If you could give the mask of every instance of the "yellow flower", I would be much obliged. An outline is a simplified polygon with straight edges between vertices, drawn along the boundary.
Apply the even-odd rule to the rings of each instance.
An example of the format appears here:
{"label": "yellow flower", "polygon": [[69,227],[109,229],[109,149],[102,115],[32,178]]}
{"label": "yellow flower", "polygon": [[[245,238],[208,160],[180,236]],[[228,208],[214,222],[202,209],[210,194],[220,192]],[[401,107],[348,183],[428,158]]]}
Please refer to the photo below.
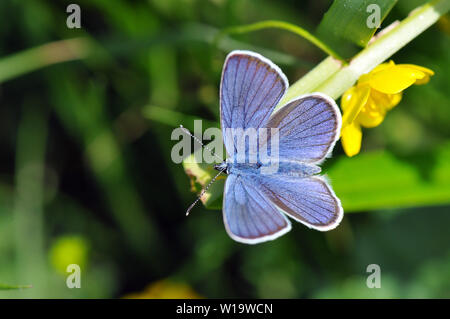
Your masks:
{"label": "yellow flower", "polygon": [[372,128],[381,124],[387,112],[398,104],[402,97],[402,91],[414,84],[424,84],[428,82],[430,78],[434,73],[432,70],[419,66],[410,64],[396,64],[392,61],[381,64],[368,73],[361,76],[356,85],[352,87],[343,94],[341,101],[341,105],[343,112],[343,120],[341,133],[342,143],[345,153],[350,157],[359,153],[361,145],[362,135],[361,127]]}
{"label": "yellow flower", "polygon": [[148,285],[143,291],[129,294],[124,296],[123,298],[128,299],[198,299],[203,298],[188,285],[183,283],[172,282],[167,280],[161,280]]}

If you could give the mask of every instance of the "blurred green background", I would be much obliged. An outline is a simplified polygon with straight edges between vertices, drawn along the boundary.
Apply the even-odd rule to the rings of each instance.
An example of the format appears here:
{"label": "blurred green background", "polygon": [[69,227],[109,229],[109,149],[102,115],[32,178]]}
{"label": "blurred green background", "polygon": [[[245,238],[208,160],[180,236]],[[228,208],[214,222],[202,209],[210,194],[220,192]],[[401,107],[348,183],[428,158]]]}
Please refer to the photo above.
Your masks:
{"label": "blurred green background", "polygon": [[[252,49],[270,58],[282,68],[292,83],[325,58],[324,54],[305,40],[281,30],[266,30],[222,39],[218,44],[213,41],[217,32],[226,27],[269,19],[283,20],[314,31],[332,1],[172,0],[162,1],[80,0],[82,29],[68,29],[66,7],[73,1],[3,0],[0,4],[0,13],[3,23],[0,29],[0,249],[0,285],[33,285],[32,289],[0,290],[0,298],[206,297],[333,298],[397,297],[402,298],[450,298],[450,194],[450,100],[448,88],[450,69],[449,20],[446,16],[392,58],[397,63],[412,63],[430,68],[436,72],[428,85],[408,88],[400,105],[390,112],[381,126],[364,132],[362,153],[353,158],[346,158],[339,142],[324,168],[348,212],[336,230],[324,234],[295,223],[291,232],[275,241],[253,246],[236,243],[226,235],[220,211],[197,206],[188,218],[183,214],[195,197],[182,165],[171,162],[170,151],[175,142],[170,139],[172,130],[180,124],[191,127],[195,118],[208,120],[204,126],[218,126],[218,89],[224,56],[233,49]],[[404,17],[422,1],[399,0],[383,25]],[[366,285],[366,266],[377,263],[381,268],[381,289],[369,289]],[[81,289],[68,289],[66,266],[74,263],[81,266]],[[30,51],[34,47],[65,39],[75,39],[68,42],[58,42]]]}

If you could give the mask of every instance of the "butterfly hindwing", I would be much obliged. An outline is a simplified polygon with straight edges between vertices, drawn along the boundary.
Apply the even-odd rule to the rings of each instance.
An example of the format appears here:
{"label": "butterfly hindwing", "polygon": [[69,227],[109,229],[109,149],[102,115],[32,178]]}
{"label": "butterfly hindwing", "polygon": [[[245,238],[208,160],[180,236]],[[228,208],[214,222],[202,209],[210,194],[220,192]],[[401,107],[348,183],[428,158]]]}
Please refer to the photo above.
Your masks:
{"label": "butterfly hindwing", "polygon": [[281,213],[276,208],[267,197],[260,193],[256,188],[249,180],[245,180],[239,175],[229,175],[226,181],[224,194],[223,207],[223,215],[225,227],[230,237],[237,241],[245,243],[252,244],[274,239],[282,235],[291,229],[291,225],[288,219]]}
{"label": "butterfly hindwing", "polygon": [[280,210],[292,218],[312,228],[323,231],[329,230],[334,228],[341,222],[343,215],[343,210],[340,201],[336,196],[332,189],[324,178],[319,176],[313,176],[301,178],[283,175],[253,175],[248,177],[264,196]]}

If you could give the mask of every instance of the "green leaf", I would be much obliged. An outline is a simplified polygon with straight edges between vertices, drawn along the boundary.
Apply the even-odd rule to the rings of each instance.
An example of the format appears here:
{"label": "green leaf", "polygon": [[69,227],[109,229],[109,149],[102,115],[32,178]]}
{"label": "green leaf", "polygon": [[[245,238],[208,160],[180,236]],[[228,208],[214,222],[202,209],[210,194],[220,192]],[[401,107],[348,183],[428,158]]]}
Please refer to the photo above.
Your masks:
{"label": "green leaf", "polygon": [[[334,160],[330,160],[324,168],[338,197],[341,199],[345,212],[358,212],[386,208],[450,204],[450,145],[450,141],[433,150],[408,156],[396,156],[387,151],[381,151],[364,153],[352,158],[342,156]],[[197,192],[208,183],[216,173],[210,164],[198,164],[194,162],[194,155],[190,155],[183,164],[186,172],[191,178],[193,189]],[[221,209],[224,182],[225,178],[220,178],[206,193],[202,201],[207,209]]]}
{"label": "green leaf", "polygon": [[72,39],[64,40],[52,42],[33,48],[22,51],[3,58],[0,61],[0,82],[3,82],[50,65],[63,62],[81,59],[85,58],[90,50],[93,48],[88,39],[82,38],[74,38]]}
{"label": "green leaf", "polygon": [[341,200],[345,211],[350,212],[387,208],[435,205],[450,203],[450,145],[450,141],[432,151],[419,153],[406,156],[397,156],[387,151],[381,151],[361,154],[353,158],[340,157],[330,168],[328,174],[334,189]]}
{"label": "green leaf", "polygon": [[32,286],[30,285],[12,285],[0,284],[0,290],[14,290],[21,289],[32,288]]}
{"label": "green leaf", "polygon": [[[355,44],[362,47],[365,47],[376,31],[377,27],[372,27],[371,22],[379,22],[378,27],[395,5],[398,0],[381,0],[377,1],[369,0],[335,0],[328,11],[325,14],[317,30],[317,36],[321,39],[337,52],[348,56],[350,50],[349,44]],[[372,19],[379,17],[379,21]]]}

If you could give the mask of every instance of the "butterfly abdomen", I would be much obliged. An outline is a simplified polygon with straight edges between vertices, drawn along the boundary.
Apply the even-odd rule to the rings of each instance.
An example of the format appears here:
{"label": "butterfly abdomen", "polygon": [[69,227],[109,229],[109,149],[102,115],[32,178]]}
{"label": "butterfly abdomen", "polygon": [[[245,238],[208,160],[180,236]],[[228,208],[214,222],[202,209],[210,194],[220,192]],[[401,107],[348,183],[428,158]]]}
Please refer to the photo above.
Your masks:
{"label": "butterfly abdomen", "polygon": [[235,174],[243,176],[248,175],[270,175],[274,174],[279,175],[297,177],[299,178],[311,176],[317,174],[321,172],[321,168],[315,165],[294,161],[273,161],[268,164],[264,165],[259,163],[231,163],[233,162],[226,163],[227,167],[228,174]]}

